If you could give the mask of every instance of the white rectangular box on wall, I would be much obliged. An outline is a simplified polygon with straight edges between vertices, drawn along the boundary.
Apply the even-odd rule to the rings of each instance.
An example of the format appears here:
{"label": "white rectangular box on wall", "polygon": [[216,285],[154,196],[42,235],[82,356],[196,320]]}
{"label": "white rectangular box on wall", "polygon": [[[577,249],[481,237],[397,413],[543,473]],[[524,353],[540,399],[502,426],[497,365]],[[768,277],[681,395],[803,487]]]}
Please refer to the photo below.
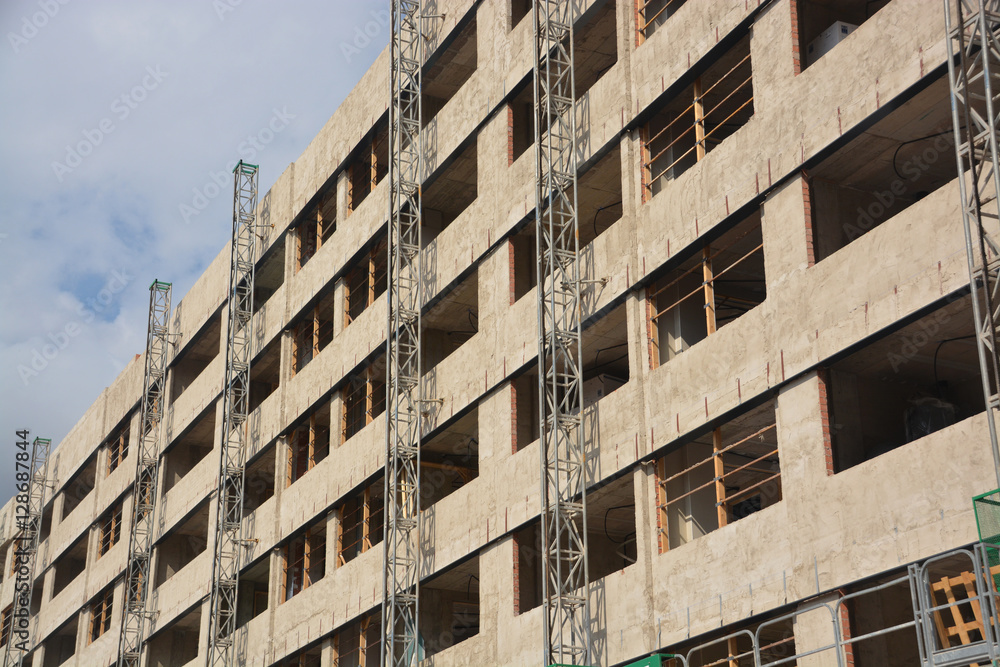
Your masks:
{"label": "white rectangular box on wall", "polygon": [[807,46],[806,57],[807,65],[811,65],[845,39],[849,35],[857,29],[856,25],[851,24],[841,21],[836,21]]}

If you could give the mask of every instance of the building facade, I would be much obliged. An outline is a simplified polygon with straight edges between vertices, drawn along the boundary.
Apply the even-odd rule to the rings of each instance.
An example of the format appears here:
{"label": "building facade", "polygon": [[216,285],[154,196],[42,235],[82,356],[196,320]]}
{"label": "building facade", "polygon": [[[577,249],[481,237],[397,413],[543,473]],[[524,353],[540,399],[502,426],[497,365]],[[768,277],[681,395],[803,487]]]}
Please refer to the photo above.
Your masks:
{"label": "building facade", "polygon": [[[807,652],[831,641],[831,618],[795,611],[889,582],[865,601],[833,607],[842,637],[913,620],[910,592],[897,582],[907,565],[977,541],[971,497],[996,486],[975,346],[950,108],[943,3],[927,0],[580,0],[574,33],[580,262],[583,275],[583,438],[588,464],[587,520],[593,665],[625,665],[657,652],[683,654],[702,644],[688,664],[748,665],[744,629],[756,634],[770,660]],[[540,665],[542,639],[532,17],[530,0],[439,0],[425,23],[423,237],[423,381],[422,504],[420,630],[426,665]],[[257,265],[244,533],[249,540],[240,577],[238,649],[246,665],[357,666],[379,663],[385,451],[389,54],[386,49],[304,152],[261,199],[257,219],[264,223]],[[112,665],[118,652],[144,362],[138,355],[54,449],[34,586],[33,667]],[[225,361],[229,257],[227,247],[174,309],[162,432],[147,660],[149,667],[190,667],[206,663]],[[850,665],[918,665],[911,628],[850,645]],[[3,509],[3,605],[13,599],[13,501]],[[831,651],[796,661],[798,665],[837,665]]]}

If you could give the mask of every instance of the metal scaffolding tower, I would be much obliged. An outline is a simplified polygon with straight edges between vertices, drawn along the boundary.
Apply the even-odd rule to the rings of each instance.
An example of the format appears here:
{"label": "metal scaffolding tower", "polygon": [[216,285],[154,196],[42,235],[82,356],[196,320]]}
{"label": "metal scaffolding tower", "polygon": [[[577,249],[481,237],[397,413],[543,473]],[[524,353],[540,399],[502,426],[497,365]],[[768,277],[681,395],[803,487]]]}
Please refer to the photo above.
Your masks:
{"label": "metal scaffolding tower", "polygon": [[381,665],[405,667],[418,663],[418,640],[420,517],[420,410],[422,401],[420,352],[421,348],[421,183],[422,179],[421,90],[422,38],[420,28],[422,5],[420,0],[392,0],[390,140],[390,233],[388,282],[389,302],[387,348],[387,405],[383,598]]}
{"label": "metal scaffolding tower", "polygon": [[1000,451],[994,418],[1000,407],[1000,349],[996,346],[1000,303],[1000,201],[998,197],[998,158],[997,113],[1000,107],[1000,0],[945,0],[949,78],[958,172],[967,176],[959,179],[970,282],[985,403],[991,419],[987,419],[998,485],[1000,487]]}
{"label": "metal scaffolding tower", "polygon": [[140,667],[145,623],[150,616],[147,605],[151,576],[150,565],[152,550],[159,464],[158,447],[160,428],[164,407],[165,374],[169,333],[169,316],[171,304],[171,284],[155,280],[150,287],[150,295],[143,391],[140,418],[139,444],[134,485],[134,498],[129,541],[129,557],[126,573],[125,597],[119,642],[118,667]]}
{"label": "metal scaffolding tower", "polygon": [[48,481],[48,459],[51,439],[34,438],[25,481],[18,475],[15,517],[21,536],[15,539],[14,559],[16,578],[9,631],[4,660],[5,667],[21,667],[31,648],[31,610],[34,587],[35,566]]}
{"label": "metal scaffolding tower", "polygon": [[258,198],[258,166],[240,161],[234,169],[234,189],[228,326],[224,394],[224,406],[217,499],[216,530],[212,577],[208,664],[212,667],[237,664],[235,642],[238,579],[244,541],[242,531],[246,452],[248,439],[247,424],[250,397],[251,325],[253,306],[257,230],[255,216]]}
{"label": "metal scaffolding tower", "polygon": [[582,393],[579,244],[578,240],[575,94],[573,39],[574,4],[568,0],[537,0],[534,4],[535,37],[534,100],[535,105],[537,260],[538,264],[539,396],[540,432],[542,436],[541,459],[542,536],[543,546],[544,664],[586,665],[590,658],[590,622],[585,490],[587,478],[581,424]]}

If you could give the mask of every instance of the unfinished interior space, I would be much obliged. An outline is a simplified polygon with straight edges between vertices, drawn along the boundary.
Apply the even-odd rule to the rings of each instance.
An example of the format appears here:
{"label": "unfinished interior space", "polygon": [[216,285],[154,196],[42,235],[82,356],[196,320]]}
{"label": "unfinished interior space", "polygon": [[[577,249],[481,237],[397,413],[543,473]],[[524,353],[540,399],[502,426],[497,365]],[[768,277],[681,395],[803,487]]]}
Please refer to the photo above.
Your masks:
{"label": "unfinished interior space", "polygon": [[[404,5],[421,14],[411,35],[389,28],[389,5],[364,8],[373,63],[292,164],[244,165],[235,171],[234,206],[257,204],[237,226],[236,248],[255,250],[234,263],[227,243],[196,280],[152,284],[149,347],[142,349],[145,320],[129,322],[128,364],[51,450],[27,612],[19,611],[18,500],[0,508],[0,651],[10,645],[17,613],[33,618],[26,663],[37,667],[116,666],[123,624],[143,618],[140,667],[205,667],[232,647],[231,661],[256,667],[374,667],[390,641],[405,667],[508,665],[599,667],[934,667],[965,651],[984,666],[1000,625],[977,601],[999,601],[995,547],[1000,505],[990,431],[991,351],[984,318],[1000,311],[982,295],[997,292],[993,272],[971,281],[966,229],[978,264],[996,261],[1000,240],[978,247],[978,234],[996,229],[992,166],[973,179],[959,172],[986,155],[991,131],[977,132],[972,153],[960,152],[988,106],[979,92],[965,114],[951,75],[943,4],[905,0],[601,0],[570,2],[428,0]],[[414,71],[391,73],[388,40],[411,39]],[[549,8],[565,9],[573,33],[535,23]],[[344,67],[314,70],[312,86],[328,89]]]}

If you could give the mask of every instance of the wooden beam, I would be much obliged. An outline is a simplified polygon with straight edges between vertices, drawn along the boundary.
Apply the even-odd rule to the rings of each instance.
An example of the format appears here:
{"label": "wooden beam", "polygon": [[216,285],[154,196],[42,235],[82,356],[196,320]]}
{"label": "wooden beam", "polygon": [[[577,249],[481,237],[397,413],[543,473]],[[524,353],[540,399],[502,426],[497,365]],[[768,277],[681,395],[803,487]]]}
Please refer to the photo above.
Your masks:
{"label": "wooden beam", "polygon": [[715,484],[714,485],[716,498],[719,528],[724,527],[728,522],[728,506],[727,506],[725,485],[723,480],[724,470],[722,450],[723,448],[721,430],[717,428],[713,432],[713,453]]}
{"label": "wooden beam", "polygon": [[303,552],[302,575],[302,591],[311,585],[310,574],[312,551],[311,532],[307,529],[304,534],[303,538]]}
{"label": "wooden beam", "polygon": [[695,126],[696,152],[696,158],[698,162],[706,156],[705,141],[705,125],[704,120],[705,116],[702,95],[702,83],[700,75],[693,83]]}
{"label": "wooden beam", "polygon": [[656,498],[658,515],[659,529],[658,539],[659,545],[659,552],[662,553],[669,551],[669,534],[668,513],[666,505],[667,501],[665,485],[662,481],[666,479],[666,458],[662,457],[657,461],[656,468]]}
{"label": "wooden beam", "polygon": [[362,519],[362,552],[365,552],[372,547],[370,531],[371,530],[370,523],[371,514],[370,507],[370,487],[365,487],[363,494]]}
{"label": "wooden beam", "polygon": [[307,469],[310,470],[315,466],[315,452],[316,430],[316,414],[314,413],[309,416],[308,448]]}

